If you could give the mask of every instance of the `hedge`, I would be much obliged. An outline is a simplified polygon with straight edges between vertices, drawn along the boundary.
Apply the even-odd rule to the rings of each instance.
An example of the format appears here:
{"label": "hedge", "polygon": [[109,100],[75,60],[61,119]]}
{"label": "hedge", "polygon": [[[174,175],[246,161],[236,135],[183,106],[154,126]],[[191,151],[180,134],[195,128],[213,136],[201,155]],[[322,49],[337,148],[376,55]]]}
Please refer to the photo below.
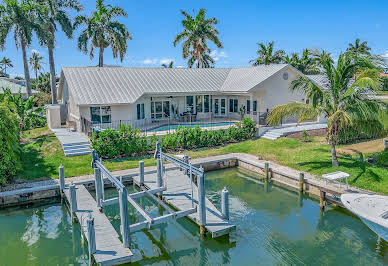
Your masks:
{"label": "hedge", "polygon": [[384,129],[384,126],[376,122],[372,123],[364,122],[362,123],[357,123],[352,126],[348,126],[344,128],[340,131],[338,140],[338,144],[348,144],[360,141],[381,138],[387,136],[387,130]]}
{"label": "hedge", "polygon": [[21,168],[20,147],[18,136],[19,124],[16,115],[12,113],[5,103],[0,103],[0,185],[4,185],[14,177]]}
{"label": "hedge", "polygon": [[249,118],[246,118],[227,129],[213,130],[203,130],[198,126],[193,128],[179,127],[175,132],[159,137],[155,136],[147,137],[141,133],[139,129],[136,129],[129,126],[122,125],[117,131],[110,128],[100,132],[94,132],[91,137],[91,147],[96,150],[99,155],[104,158],[112,158],[126,156],[141,155],[154,150],[156,141],[160,141],[163,150],[191,149],[216,146],[226,143],[235,142],[249,139],[254,137],[256,132],[256,123]]}

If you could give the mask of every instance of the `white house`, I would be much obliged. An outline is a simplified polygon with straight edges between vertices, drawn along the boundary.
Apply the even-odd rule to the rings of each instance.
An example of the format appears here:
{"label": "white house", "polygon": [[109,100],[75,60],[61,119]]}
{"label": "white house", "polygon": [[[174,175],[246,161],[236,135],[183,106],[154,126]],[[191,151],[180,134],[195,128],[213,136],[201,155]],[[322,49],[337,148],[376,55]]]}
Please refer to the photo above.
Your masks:
{"label": "white house", "polygon": [[240,118],[239,108],[245,105],[246,115],[258,121],[260,115],[265,113],[276,105],[288,103],[294,101],[304,101],[304,95],[297,93],[292,93],[289,89],[289,83],[298,75],[304,75],[288,64],[272,64],[274,65],[238,68],[215,68],[197,69],[175,68],[137,68],[115,67],[63,67],[61,74],[58,92],[58,96],[64,106],[68,119],[77,122],[77,128],[81,129],[81,120],[88,120],[95,124],[111,124],[115,121],[124,121],[128,124],[140,127],[157,121],[169,119],[169,122],[179,120],[187,114],[195,114],[197,120],[205,120],[211,117],[215,119],[236,119]]}

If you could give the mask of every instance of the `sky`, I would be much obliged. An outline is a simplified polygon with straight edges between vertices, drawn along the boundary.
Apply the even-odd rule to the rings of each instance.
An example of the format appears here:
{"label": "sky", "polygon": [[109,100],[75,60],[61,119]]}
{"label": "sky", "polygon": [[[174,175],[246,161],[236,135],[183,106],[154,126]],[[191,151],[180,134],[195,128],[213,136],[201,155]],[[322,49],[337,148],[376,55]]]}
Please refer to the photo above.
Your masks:
{"label": "sky", "polygon": [[[174,37],[183,30],[181,23],[182,17],[180,10],[184,10],[192,14],[204,7],[207,11],[207,17],[216,17],[219,22],[216,26],[223,48],[219,49],[211,44],[207,45],[213,50],[212,54],[216,61],[215,67],[234,67],[249,66],[249,60],[256,58],[257,43],[275,41],[275,49],[284,49],[287,53],[296,52],[300,53],[304,48],[318,48],[330,52],[335,58],[347,48],[349,42],[354,42],[356,38],[367,41],[374,54],[388,54],[388,1],[384,0],[352,1],[340,0],[313,1],[297,0],[292,1],[248,0],[233,1],[227,0],[198,0],[194,1],[178,0],[105,0],[106,4],[121,6],[128,13],[128,17],[118,19],[126,25],[133,38],[128,43],[128,48],[125,58],[121,63],[119,58],[114,59],[109,47],[104,54],[104,63],[110,65],[117,65],[131,67],[160,67],[162,63],[166,63],[173,59],[175,67],[187,67],[187,61],[182,58],[181,45],[173,46]],[[98,64],[98,52],[92,61],[89,56],[84,54],[77,49],[77,40],[80,30],[74,33],[74,39],[67,39],[60,30],[57,34],[56,48],[54,52],[57,76],[63,66],[94,66]],[[8,35],[4,51],[0,51],[0,57],[10,57],[15,66],[8,71],[13,75],[23,76],[23,66],[21,49],[17,50],[12,35]],[[49,72],[47,48],[41,47],[35,40],[28,49],[28,58],[33,51],[38,51],[44,58],[44,71]],[[90,15],[95,6],[95,1],[85,0],[80,0],[84,7],[80,14]],[[30,75],[35,77],[31,70]],[[75,12],[70,12],[73,17]]]}

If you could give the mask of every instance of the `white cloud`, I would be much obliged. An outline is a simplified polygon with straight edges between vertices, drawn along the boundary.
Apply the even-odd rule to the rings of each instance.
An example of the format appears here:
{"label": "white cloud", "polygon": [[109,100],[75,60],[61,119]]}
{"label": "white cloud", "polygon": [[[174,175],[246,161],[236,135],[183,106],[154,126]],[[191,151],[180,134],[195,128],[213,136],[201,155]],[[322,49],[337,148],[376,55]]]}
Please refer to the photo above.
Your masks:
{"label": "white cloud", "polygon": [[210,52],[210,56],[216,61],[220,60],[220,58],[227,58],[228,56],[226,52],[222,51],[220,51],[214,50]]}
{"label": "white cloud", "polygon": [[380,55],[386,59],[388,59],[388,51],[387,51],[382,55]]}
{"label": "white cloud", "polygon": [[159,58],[151,58],[153,59],[148,58],[140,62],[144,65],[156,65],[169,64],[172,60],[173,62],[173,59],[167,58],[157,59]]}
{"label": "white cloud", "polygon": [[142,64],[147,65],[153,65],[157,63],[157,59],[146,59],[142,61]]}
{"label": "white cloud", "polygon": [[19,74],[21,73],[17,74],[19,73],[9,73],[10,78],[20,77],[24,78],[24,74]]}
{"label": "white cloud", "polygon": [[31,55],[33,53],[41,54],[40,53],[38,50],[34,49],[32,49],[31,51]]}

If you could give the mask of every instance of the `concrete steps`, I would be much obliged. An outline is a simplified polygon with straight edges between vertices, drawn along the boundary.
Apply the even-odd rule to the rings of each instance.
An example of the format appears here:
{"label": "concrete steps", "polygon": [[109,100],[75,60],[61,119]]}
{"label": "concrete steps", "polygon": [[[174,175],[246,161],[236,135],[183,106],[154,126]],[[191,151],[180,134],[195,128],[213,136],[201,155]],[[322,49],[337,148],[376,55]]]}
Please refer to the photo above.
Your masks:
{"label": "concrete steps", "polygon": [[312,130],[321,129],[327,128],[327,124],[322,123],[320,124],[312,124],[306,125],[292,126],[276,128],[271,129],[264,133],[261,137],[262,138],[271,140],[275,140],[279,138],[293,133]]}
{"label": "concrete steps", "polygon": [[81,142],[77,143],[73,143],[63,144],[63,148],[65,156],[65,157],[78,156],[88,154],[92,153],[91,152],[90,146],[89,142]]}

